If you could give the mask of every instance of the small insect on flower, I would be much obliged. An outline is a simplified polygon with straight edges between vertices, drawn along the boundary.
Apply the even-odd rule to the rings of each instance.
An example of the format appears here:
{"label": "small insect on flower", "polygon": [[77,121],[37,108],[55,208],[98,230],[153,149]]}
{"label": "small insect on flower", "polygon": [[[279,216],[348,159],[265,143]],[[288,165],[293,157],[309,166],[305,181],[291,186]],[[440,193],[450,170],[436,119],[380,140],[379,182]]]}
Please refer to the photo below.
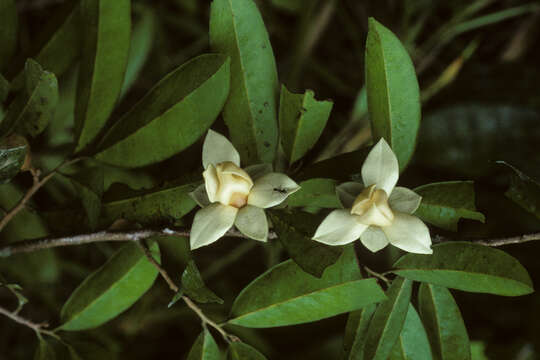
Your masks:
{"label": "small insect on flower", "polygon": [[359,238],[364,246],[374,253],[386,247],[389,243],[403,250],[414,253],[431,254],[431,238],[427,226],[418,218],[412,215],[420,205],[421,197],[411,190],[403,187],[395,187],[399,176],[398,160],[390,147],[382,138],[372,149],[365,160],[361,171],[363,183],[349,182],[339,185],[336,189],[340,201],[345,209],[335,210],[328,215],[318,227],[313,239],[319,242],[331,245],[343,245],[354,241]]}
{"label": "small insect on flower", "polygon": [[266,241],[268,234],[268,223],[264,209],[275,206],[281,203],[291,194],[300,188],[297,183],[284,174],[273,172],[269,164],[252,165],[242,169],[240,165],[240,158],[239,154],[232,144],[223,136],[213,131],[209,130],[204,142],[202,158],[204,170],[203,175],[204,183],[189,195],[203,208],[196,213],[191,230],[190,241],[191,250],[214,243],[234,226],[246,236],[255,240]]}

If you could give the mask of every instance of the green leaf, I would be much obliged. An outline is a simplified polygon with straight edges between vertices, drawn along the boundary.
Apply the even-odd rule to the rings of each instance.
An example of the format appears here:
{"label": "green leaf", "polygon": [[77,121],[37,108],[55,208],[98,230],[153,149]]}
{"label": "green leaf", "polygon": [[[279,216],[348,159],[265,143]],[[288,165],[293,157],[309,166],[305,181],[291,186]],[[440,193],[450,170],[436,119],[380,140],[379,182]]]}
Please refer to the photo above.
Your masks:
{"label": "green leaf", "polygon": [[14,0],[0,0],[0,25],[1,23],[0,32],[0,72],[7,66],[15,50],[17,43],[18,17],[17,10]]}
{"label": "green leaf", "polygon": [[188,194],[197,187],[199,183],[177,185],[171,184],[161,187],[148,190],[138,191],[130,195],[117,199],[106,201],[103,205],[101,212],[102,224],[110,224],[120,218],[146,225],[157,225],[178,220],[191,211],[196,205],[195,201]]}
{"label": "green leaf", "polygon": [[470,348],[468,334],[459,309],[449,290],[443,287],[423,283],[420,287],[419,294],[419,308],[421,317],[427,331],[433,353],[434,360],[466,360],[471,358]]}
{"label": "green leaf", "polygon": [[286,155],[291,164],[303,157],[315,144],[321,135],[330,115],[333,104],[333,101],[317,101],[314,96],[314,91],[308,90],[303,94],[294,94],[288,91],[282,84],[279,111],[279,125],[281,142]]}
{"label": "green leaf", "polygon": [[430,343],[423,324],[416,310],[410,303],[409,306],[404,324],[398,339],[392,350],[389,360],[414,360],[416,359],[429,360],[433,359],[430,346]]}
{"label": "green leaf", "polygon": [[125,95],[136,81],[148,59],[154,43],[154,38],[156,34],[157,24],[157,18],[152,8],[145,6],[136,7],[140,19],[135,23],[131,36],[131,42],[128,61],[124,81],[121,92],[121,96]]}
{"label": "green leaf", "polygon": [[306,180],[314,178],[322,178],[331,177],[332,179],[344,181],[357,180],[361,180],[360,172],[363,164],[371,148],[372,147],[366,147],[359,150],[346,153],[309,165],[302,169],[295,177],[295,179],[302,180]]}
{"label": "green leaf", "polygon": [[516,296],[528,294],[533,292],[533,284],[526,270],[516,259],[500,250],[481,245],[464,242],[448,242],[432,246],[433,255],[408,254],[400,258],[394,265],[394,273],[409,279],[471,292],[488,293],[507,296]]}
{"label": "green leaf", "polygon": [[198,337],[192,347],[188,355],[187,360],[220,360],[220,352],[217,344],[208,330],[204,329],[202,333]]}
{"label": "green leaf", "polygon": [[92,231],[98,227],[99,217],[101,209],[101,200],[104,188],[104,172],[102,168],[94,167],[95,168],[86,169],[70,177],[72,183],[76,191],[77,196],[80,198],[88,219],[88,223]]}
{"label": "green leaf", "polygon": [[0,184],[8,182],[16,175],[18,174],[24,163],[28,150],[28,143],[23,137],[14,134],[0,140]]}
{"label": "green leaf", "polygon": [[[10,90],[10,84],[5,78],[5,77],[0,74],[0,105],[4,102],[9,94]],[[0,118],[1,120],[1,115]]]}
{"label": "green leaf", "polygon": [[336,262],[342,253],[342,247],[330,246],[311,240],[316,228],[320,222],[314,215],[299,211],[291,210],[276,210],[267,212],[280,241],[293,261],[300,266],[303,270],[312,275],[317,277],[321,277],[326,268]]}
{"label": "green leaf", "polygon": [[341,206],[336,194],[336,187],[338,183],[336,180],[321,178],[307,180],[299,183],[300,189],[288,197],[287,201],[287,205],[291,207],[302,207],[335,208],[340,208]]}
{"label": "green leaf", "polygon": [[217,117],[223,106],[229,91],[229,60],[226,56],[217,54],[204,54],[184,64],[166,76],[107,132],[103,140],[98,146],[100,152],[96,155],[97,159],[111,164],[126,167],[139,167],[164,160],[181,151],[191,145],[204,134]]}
{"label": "green leaf", "polygon": [[248,327],[261,328],[291,325],[315,321],[360,309],[364,307],[384,300],[385,296],[375,279],[361,279],[360,273],[356,256],[352,247],[347,247],[340,259],[333,265],[328,267],[320,279],[306,273],[290,260],[281,263],[273,267],[246,286],[234,301],[231,311],[231,320],[227,323]]}
{"label": "green leaf", "polygon": [[257,350],[249,345],[241,342],[233,342],[229,344],[227,355],[227,360],[266,360],[266,357]]}
{"label": "green leaf", "polygon": [[223,117],[229,129],[230,138],[241,156],[244,165],[263,163],[272,163],[276,153],[278,137],[277,104],[278,80],[275,59],[266,29],[261,16],[253,0],[214,0],[211,5],[210,22],[210,46],[213,51],[225,54],[231,57],[231,92],[223,111]]}
{"label": "green leaf", "polygon": [[[70,331],[84,330],[96,327],[112,319],[127,309],[141,297],[152,285],[158,274],[157,270],[146,258],[142,251],[134,244],[127,244],[116,253],[102,267],[87,277],[72,294],[63,307],[61,313],[62,324],[59,329]],[[153,243],[150,250],[154,253],[154,257],[159,261],[159,249],[157,243]]]}
{"label": "green leaf", "polygon": [[369,30],[366,45],[366,54],[365,59],[368,108],[374,139],[384,137],[397,156],[401,171],[407,166],[414,152],[421,114],[420,92],[418,82],[416,78],[414,66],[406,50],[396,36],[389,30],[374,19],[369,18]]}
{"label": "green leaf", "polygon": [[57,359],[55,350],[54,350],[53,346],[46,341],[44,340],[40,337],[38,347],[34,355],[34,360],[55,360]]}
{"label": "green leaf", "polygon": [[343,354],[342,359],[359,360],[363,360],[363,353],[364,345],[369,325],[376,308],[375,304],[365,307],[361,310],[356,311],[349,314],[344,337],[343,350]]}
{"label": "green leaf", "polygon": [[364,349],[364,359],[370,359],[374,360],[383,359],[387,359],[391,353],[394,345],[398,339],[405,321],[410,301],[412,289],[412,281],[397,277],[392,283],[386,293],[388,300],[379,304],[370,323],[366,337]]}
{"label": "green leaf", "polygon": [[53,73],[58,77],[64,74],[80,55],[81,51],[81,31],[80,27],[81,21],[80,7],[76,4],[73,9],[48,40],[41,48],[35,57],[36,61]]}
{"label": "green leaf", "polygon": [[514,173],[511,179],[510,186],[505,195],[527,211],[533,214],[540,219],[540,182],[526,174],[517,168],[503,161],[499,161],[498,163],[504,164],[512,169]]}
{"label": "green leaf", "polygon": [[211,290],[206,286],[198,269],[194,261],[190,260],[187,265],[187,266],[182,275],[181,281],[182,283],[181,291],[185,292],[186,295],[192,299],[200,303],[215,303],[222,304],[225,302],[219,297]]}
{"label": "green leaf", "polygon": [[462,218],[475,220],[484,222],[485,218],[483,214],[476,211],[475,200],[474,185],[472,181],[450,181],[428,184],[415,188],[414,191],[422,197],[421,204],[414,214],[425,221],[446,230],[457,231],[459,219]]}
{"label": "green leaf", "polygon": [[77,144],[75,151],[80,151],[93,141],[105,124],[112,112],[121,90],[129,52],[131,24],[131,0],[81,0],[81,22],[83,31],[82,52],[79,74],[75,112],[75,136]]}
{"label": "green leaf", "polygon": [[7,134],[14,130],[21,134],[34,137],[42,132],[53,117],[59,96],[57,79],[53,73],[44,70],[38,63],[31,59],[27,59],[25,66],[24,74],[25,78],[25,85],[22,91],[9,106],[7,114],[1,123],[0,128],[0,134]]}

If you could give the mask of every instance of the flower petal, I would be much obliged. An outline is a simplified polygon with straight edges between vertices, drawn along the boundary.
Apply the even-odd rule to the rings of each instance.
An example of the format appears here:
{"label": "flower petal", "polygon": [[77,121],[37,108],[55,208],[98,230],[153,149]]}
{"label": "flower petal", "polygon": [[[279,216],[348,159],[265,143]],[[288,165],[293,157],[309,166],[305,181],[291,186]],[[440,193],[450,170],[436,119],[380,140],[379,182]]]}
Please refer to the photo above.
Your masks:
{"label": "flower petal", "polygon": [[206,191],[206,184],[204,183],[200,185],[195,189],[195,190],[189,193],[190,197],[201,207],[205,207],[209,205],[210,203],[207,192]]}
{"label": "flower petal", "polygon": [[361,242],[366,248],[372,252],[376,252],[382,249],[387,246],[389,242],[386,236],[380,227],[370,226],[360,237]]}
{"label": "flower petal", "polygon": [[208,245],[216,241],[221,237],[233,226],[238,210],[237,208],[216,203],[201,209],[197,212],[193,221],[190,238],[190,245],[192,250]]}
{"label": "flower petal", "polygon": [[367,187],[374,184],[379,188],[385,190],[387,194],[391,194],[394,187],[397,182],[399,175],[399,167],[397,158],[390,147],[382,137],[377,144],[372,149],[368,155],[362,167],[361,173],[364,184]]}
{"label": "flower petal", "polygon": [[387,237],[389,242],[393,245],[407,252],[423,254],[432,254],[430,233],[427,227],[419,218],[403,213],[399,213],[397,212],[391,225],[381,228]]}
{"label": "flower petal", "polygon": [[202,158],[203,166],[205,169],[211,164],[216,165],[221,162],[230,161],[240,167],[240,155],[229,140],[222,135],[210,129],[207,134],[203,145]]}
{"label": "flower petal", "polygon": [[408,214],[413,214],[419,206],[421,202],[422,197],[411,190],[407,188],[403,187],[395,187],[389,197],[388,202],[390,206],[393,211],[400,212]]}
{"label": "flower petal", "polygon": [[313,235],[313,240],[329,245],[344,245],[352,242],[359,238],[362,233],[369,227],[363,224],[358,223],[355,216],[350,214],[348,210],[339,209],[331,212],[318,227],[314,236]]}
{"label": "flower petal", "polygon": [[352,208],[352,206],[357,196],[361,193],[364,188],[363,184],[356,182],[346,182],[341,184],[336,187],[336,193],[340,202],[344,208],[348,209]]}
{"label": "flower petal", "polygon": [[266,215],[263,209],[255,206],[247,205],[239,210],[235,221],[235,225],[239,231],[248,237],[255,240],[266,242],[268,235],[268,224],[267,220]]}
{"label": "flower petal", "polygon": [[285,200],[289,195],[300,189],[297,183],[284,174],[280,173],[270,173],[263,176],[256,181],[248,197],[248,204],[263,208],[268,208],[279,204]]}
{"label": "flower petal", "polygon": [[210,164],[202,174],[205,182],[205,187],[208,198],[211,203],[217,201],[216,196],[218,190],[219,184],[219,179],[215,168],[213,164]]}
{"label": "flower petal", "polygon": [[268,164],[264,163],[266,164],[257,164],[248,166],[243,169],[249,174],[249,175],[253,181],[254,181],[263,176],[267,174],[272,172],[272,164]]}
{"label": "flower petal", "polygon": [[249,174],[243,169],[237,166],[231,162],[227,161],[227,162],[220,163],[216,168],[217,174],[218,172],[218,178],[220,173],[222,174],[226,174],[233,175],[240,177],[246,180],[253,186],[253,182]]}

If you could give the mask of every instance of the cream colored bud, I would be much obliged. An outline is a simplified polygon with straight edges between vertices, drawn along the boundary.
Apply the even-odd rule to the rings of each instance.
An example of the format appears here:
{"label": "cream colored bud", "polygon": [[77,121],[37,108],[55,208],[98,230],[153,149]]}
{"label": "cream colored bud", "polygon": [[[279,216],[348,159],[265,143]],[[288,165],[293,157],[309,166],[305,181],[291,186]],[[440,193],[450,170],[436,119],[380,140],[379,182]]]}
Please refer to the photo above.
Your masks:
{"label": "cream colored bud", "polygon": [[205,180],[205,185],[210,202],[218,202],[224,205],[241,208],[247,204],[247,199],[253,185],[253,181],[247,173],[232,162],[228,161],[217,164],[215,167],[210,164],[207,169],[202,173]]}
{"label": "cream colored bud", "polygon": [[382,226],[387,226],[391,225],[394,218],[394,215],[388,203],[388,194],[382,189],[376,188],[376,185],[371,185],[363,190],[356,198],[351,209],[351,214],[356,215],[359,222],[366,225]]}

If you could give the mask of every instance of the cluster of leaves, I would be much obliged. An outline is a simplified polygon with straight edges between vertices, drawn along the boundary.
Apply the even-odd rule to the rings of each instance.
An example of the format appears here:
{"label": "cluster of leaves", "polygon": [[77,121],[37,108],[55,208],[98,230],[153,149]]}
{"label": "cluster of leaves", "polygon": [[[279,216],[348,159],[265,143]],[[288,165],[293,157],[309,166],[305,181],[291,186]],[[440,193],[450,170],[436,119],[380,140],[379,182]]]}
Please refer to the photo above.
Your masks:
{"label": "cluster of leaves", "polygon": [[[395,260],[389,271],[394,278],[382,287],[376,278],[363,275],[353,246],[329,247],[310,240],[324,213],[339,206],[334,187],[341,181],[357,179],[369,147],[311,164],[307,160],[329,121],[333,101],[317,101],[314,92],[294,93],[279,84],[276,62],[262,16],[253,0],[213,0],[210,11],[210,53],[197,56],[169,72],[127,111],[121,107],[148,57],[156,16],[149,6],[127,0],[83,0],[66,5],[64,17],[55,20],[50,36],[34,49],[16,54],[18,34],[17,13],[14,0],[0,0],[0,35],[0,103],[0,184],[0,205],[7,213],[23,195],[24,171],[34,167],[51,168],[65,159],[82,158],[81,162],[63,169],[48,186],[39,211],[24,208],[2,231],[2,243],[62,234],[70,234],[121,226],[189,226],[195,203],[188,195],[200,184],[200,168],[192,174],[189,157],[200,159],[200,139],[212,125],[226,126],[231,139],[246,164],[269,163],[296,179],[302,188],[288,199],[285,207],[268,212],[278,240],[267,248],[282,247],[290,259],[273,265],[239,292],[230,305],[207,287],[184,238],[154,238],[148,245],[156,261],[170,257],[182,263],[181,291],[167,301],[174,311],[182,294],[201,304],[220,304],[229,312],[223,327],[245,341],[227,344],[228,359],[265,359],[264,352],[243,328],[285,327],[348,314],[341,357],[345,359],[471,359],[469,335],[450,289],[507,296],[520,296],[534,291],[530,277],[516,259],[502,251],[461,241],[433,245],[433,256],[408,254]],[[118,317],[140,299],[139,312],[153,311],[144,305],[144,295],[153,285],[159,273],[134,243],[115,250],[104,245],[101,249],[109,260],[86,277],[88,270],[73,262],[66,266],[59,254],[50,250],[1,260],[0,270],[26,284],[35,276],[46,286],[58,286],[61,272],[84,279],[64,302],[56,330],[62,341],[39,337],[37,360],[65,356],[75,359],[111,358],[119,350],[91,330]],[[374,138],[384,137],[396,153],[402,172],[412,160],[420,127],[421,97],[414,67],[405,47],[391,31],[371,18],[365,56],[367,106]],[[434,182],[414,189],[424,198],[415,215],[431,225],[456,232],[460,219],[484,221],[484,216],[476,210],[474,187],[471,181]],[[511,165],[517,177],[506,195],[537,216],[538,182]],[[221,353],[211,331],[205,328],[192,346],[187,359],[218,359]],[[23,306],[26,302],[18,286],[1,281]],[[171,176],[159,176],[162,168],[177,167]],[[412,295],[415,283],[420,283],[416,302]],[[439,153],[420,143],[432,157]],[[72,336],[85,329],[84,337]]]}

